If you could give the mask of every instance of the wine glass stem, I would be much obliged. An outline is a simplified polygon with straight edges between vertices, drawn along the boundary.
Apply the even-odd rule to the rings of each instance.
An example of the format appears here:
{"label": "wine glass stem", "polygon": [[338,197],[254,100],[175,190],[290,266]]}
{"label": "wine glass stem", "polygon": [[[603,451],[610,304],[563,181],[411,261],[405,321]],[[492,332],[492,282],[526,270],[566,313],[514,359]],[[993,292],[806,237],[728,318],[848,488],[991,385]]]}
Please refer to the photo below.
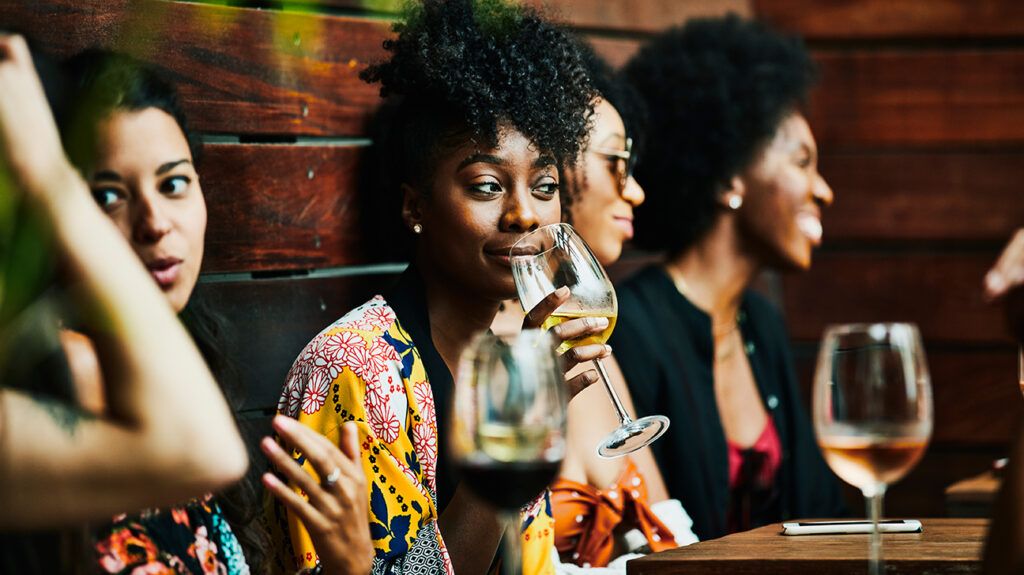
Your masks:
{"label": "wine glass stem", "polygon": [[519,527],[521,522],[519,513],[503,513],[499,514],[499,519],[505,527],[505,533],[503,539],[502,575],[521,575],[522,571],[520,543],[520,531]]}
{"label": "wine glass stem", "polygon": [[870,494],[866,494],[868,514],[872,522],[872,530],[870,536],[869,559],[869,575],[881,575],[884,571],[884,561],[882,549],[882,535],[880,529],[879,522],[881,521],[885,488],[884,483],[874,487]]}
{"label": "wine glass stem", "polygon": [[593,362],[605,387],[608,394],[618,414],[620,420],[620,424],[624,425],[633,422],[627,413],[612,385],[610,379],[604,366],[600,359],[594,359]]}

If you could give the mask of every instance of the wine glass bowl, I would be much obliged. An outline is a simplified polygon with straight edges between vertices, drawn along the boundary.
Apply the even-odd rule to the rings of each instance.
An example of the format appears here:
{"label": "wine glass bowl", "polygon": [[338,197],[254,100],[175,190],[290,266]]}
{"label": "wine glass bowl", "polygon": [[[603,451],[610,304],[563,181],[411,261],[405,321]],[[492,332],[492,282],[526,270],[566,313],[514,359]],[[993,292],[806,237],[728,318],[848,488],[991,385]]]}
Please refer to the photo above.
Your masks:
{"label": "wine glass bowl", "polygon": [[881,514],[882,500],[887,486],[900,479],[919,461],[931,436],[933,421],[930,379],[920,336],[915,325],[902,323],[832,325],[826,330],[819,353],[814,383],[813,415],[818,441],[826,461],[841,479],[861,489],[868,501],[868,510],[873,522],[870,573],[879,573],[881,569],[881,545],[877,524]]}
{"label": "wine glass bowl", "polygon": [[[605,271],[587,245],[569,224],[560,223],[541,227],[525,235],[510,250],[510,261],[519,299],[525,311],[531,310],[549,294],[564,286],[569,288],[571,297],[543,321],[542,328],[548,330],[567,321],[578,318],[606,318],[609,325],[599,333],[562,341],[557,350],[560,355],[577,346],[606,343],[614,329],[617,317],[617,301],[614,289]],[[611,384],[604,366],[599,359],[593,362],[619,416],[620,424],[598,447],[598,454],[606,459],[628,454],[652,443],[666,431],[669,425],[669,419],[658,414],[634,420],[627,414]]]}
{"label": "wine glass bowl", "polygon": [[541,330],[524,330],[518,334],[502,336],[484,334],[477,337],[461,356],[453,399],[453,418],[450,439],[451,453],[461,481],[474,495],[496,509],[507,525],[505,567],[508,572],[518,573],[519,510],[537,498],[556,477],[566,451],[566,393],[559,359],[551,335]]}

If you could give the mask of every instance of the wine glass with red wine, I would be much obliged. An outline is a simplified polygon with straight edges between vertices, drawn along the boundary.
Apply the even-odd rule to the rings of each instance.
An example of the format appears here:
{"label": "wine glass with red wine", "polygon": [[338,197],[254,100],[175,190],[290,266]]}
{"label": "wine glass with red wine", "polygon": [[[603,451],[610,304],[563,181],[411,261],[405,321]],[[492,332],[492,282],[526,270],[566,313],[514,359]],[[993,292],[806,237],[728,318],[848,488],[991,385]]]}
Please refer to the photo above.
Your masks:
{"label": "wine glass with red wine", "polygon": [[543,330],[526,330],[512,336],[480,335],[462,355],[455,387],[451,449],[462,482],[472,493],[495,509],[506,526],[503,572],[519,575],[521,558],[519,547],[522,508],[537,499],[555,478],[566,451],[566,416],[567,402],[564,379],[553,339]]}
{"label": "wine glass with red wine", "polygon": [[882,514],[882,502],[887,486],[902,478],[921,459],[932,432],[933,412],[930,379],[920,335],[915,325],[903,323],[833,325],[826,330],[819,353],[814,383],[813,414],[818,441],[826,460],[834,472],[845,481],[861,489],[867,500],[868,513],[873,524],[869,548],[869,572],[873,575],[882,573],[884,568],[878,523]]}

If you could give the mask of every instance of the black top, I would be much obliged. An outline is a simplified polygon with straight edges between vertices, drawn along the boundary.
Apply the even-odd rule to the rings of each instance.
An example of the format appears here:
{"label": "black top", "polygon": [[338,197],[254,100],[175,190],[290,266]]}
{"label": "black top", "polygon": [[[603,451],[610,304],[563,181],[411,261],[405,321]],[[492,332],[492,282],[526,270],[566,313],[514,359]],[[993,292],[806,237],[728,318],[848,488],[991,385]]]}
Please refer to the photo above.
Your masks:
{"label": "black top", "polygon": [[[710,317],[681,295],[662,267],[649,267],[618,286],[619,320],[610,342],[627,381],[638,416],[661,414],[672,419],[668,433],[651,446],[671,497],[679,499],[692,518],[694,533],[703,541],[728,534],[727,513],[730,503],[727,443],[715,400],[713,373],[714,344]],[[776,425],[783,454],[776,481],[779,498],[776,517],[759,516],[759,522],[768,523],[792,518],[835,517],[846,515],[837,481],[818,451],[812,427],[802,405],[783,320],[777,310],[762,297],[748,290],[743,296],[740,311],[740,328],[745,348],[763,404]]]}
{"label": "black top", "polygon": [[400,325],[410,336],[419,354],[432,390],[436,410],[438,437],[438,457],[436,467],[436,478],[438,517],[454,495],[457,482],[448,452],[448,435],[453,389],[453,376],[436,349],[432,339],[426,296],[426,289],[421,275],[414,264],[410,264],[400,277],[396,285],[385,294],[385,299],[394,311]]}

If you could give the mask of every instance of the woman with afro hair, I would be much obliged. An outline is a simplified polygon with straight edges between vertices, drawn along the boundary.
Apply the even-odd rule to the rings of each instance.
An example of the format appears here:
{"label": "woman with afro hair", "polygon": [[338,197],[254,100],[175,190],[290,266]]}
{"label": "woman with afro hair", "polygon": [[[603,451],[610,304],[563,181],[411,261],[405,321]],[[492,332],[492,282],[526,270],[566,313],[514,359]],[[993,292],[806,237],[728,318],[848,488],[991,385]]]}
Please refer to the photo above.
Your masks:
{"label": "woman with afro hair", "polygon": [[637,210],[637,244],[667,254],[663,262],[644,270],[618,287],[619,319],[612,341],[639,416],[662,412],[673,420],[671,430],[652,447],[670,496],[679,499],[694,520],[694,532],[703,540],[793,517],[834,517],[844,513],[837,482],[820,455],[800,397],[783,320],[775,308],[748,288],[762,270],[804,270],[810,266],[812,248],[822,241],[821,209],[832,202],[833,193],[817,170],[817,147],[801,108],[816,73],[800,40],[783,36],[758,23],[730,17],[695,20],[657,36],[631,60],[624,71],[643,96],[649,110],[649,133],[636,176],[647,192],[647,202]]}
{"label": "woman with afro hair", "polygon": [[[363,80],[380,83],[389,119],[388,128],[375,143],[387,164],[379,175],[385,191],[402,200],[399,208],[365,214],[383,227],[396,218],[413,237],[411,264],[393,289],[352,310],[317,335],[299,355],[287,377],[278,409],[337,443],[339,426],[348,420],[356,423],[361,462],[368,478],[369,520],[375,550],[373,573],[483,573],[490,567],[501,535],[495,516],[453,479],[444,443],[453,379],[460,355],[475,335],[489,328],[502,301],[516,295],[508,257],[511,245],[526,232],[560,220],[559,181],[560,168],[574,162],[585,146],[595,94],[572,39],[528,9],[495,0],[427,0],[413,7],[396,27],[397,37],[384,43],[391,59],[363,71]],[[523,521],[523,573],[553,573],[553,522],[547,497],[539,497]],[[287,532],[282,551],[307,569],[318,566],[317,553],[345,553],[344,549],[315,549],[300,519],[288,512],[277,513]],[[559,290],[530,311],[523,325],[535,328],[568,297]],[[607,324],[579,319],[554,330],[564,340],[602,331]],[[566,354],[569,366],[608,354],[606,345],[581,346]],[[597,379],[592,371],[567,380],[571,392]],[[321,477],[333,475],[310,454],[304,465]]]}

